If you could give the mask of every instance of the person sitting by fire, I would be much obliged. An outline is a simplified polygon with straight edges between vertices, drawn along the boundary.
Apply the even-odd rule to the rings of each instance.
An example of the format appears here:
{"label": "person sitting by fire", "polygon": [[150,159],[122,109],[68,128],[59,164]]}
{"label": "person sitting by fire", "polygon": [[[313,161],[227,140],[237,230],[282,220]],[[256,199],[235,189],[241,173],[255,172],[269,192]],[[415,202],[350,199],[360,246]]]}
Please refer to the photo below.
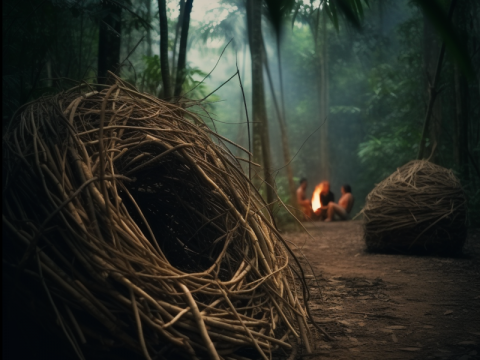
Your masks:
{"label": "person sitting by fire", "polygon": [[331,221],[335,220],[336,215],[340,220],[349,220],[349,213],[351,212],[354,202],[354,198],[352,194],[350,185],[346,184],[341,187],[341,191],[342,195],[338,203],[330,202],[327,207],[327,217],[325,221]]}
{"label": "person sitting by fire", "polygon": [[300,185],[297,190],[296,192],[297,198],[297,202],[301,209],[304,215],[305,220],[311,220],[312,214],[313,213],[311,201],[306,197],[307,180],[303,177],[300,181]]}
{"label": "person sitting by fire", "polygon": [[328,181],[324,181],[320,183],[320,189],[319,198],[321,207],[315,211],[315,215],[321,220],[325,220],[327,217],[327,209],[328,205],[330,202],[334,202],[334,195],[330,190],[330,184]]}

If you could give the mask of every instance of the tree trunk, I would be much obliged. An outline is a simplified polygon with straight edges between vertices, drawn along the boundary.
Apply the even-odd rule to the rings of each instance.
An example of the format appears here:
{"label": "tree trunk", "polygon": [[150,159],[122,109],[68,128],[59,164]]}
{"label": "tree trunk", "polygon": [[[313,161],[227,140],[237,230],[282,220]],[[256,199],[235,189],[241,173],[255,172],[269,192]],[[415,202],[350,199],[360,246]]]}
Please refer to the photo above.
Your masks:
{"label": "tree trunk", "polygon": [[330,181],[330,159],[328,139],[328,116],[329,112],[328,107],[328,51],[328,41],[326,19],[327,14],[324,10],[322,13],[321,39],[321,44],[319,49],[320,71],[320,85],[319,83],[320,91],[320,121],[321,125],[320,132],[320,168],[322,179],[325,180]]}
{"label": "tree trunk", "polygon": [[[433,34],[433,30],[432,30],[428,20],[424,14],[424,70],[427,75],[426,82],[428,104],[424,121],[422,133],[419,146],[417,158],[419,160],[424,158],[424,152],[427,134],[430,128],[430,120],[434,111],[435,103],[438,93],[436,88],[439,81],[445,50],[445,41],[443,41],[438,57],[435,68],[431,74],[433,75],[429,75],[429,67],[430,69],[429,61],[431,56],[429,53],[433,47],[431,43],[434,39],[430,38],[429,34]],[[448,14],[448,19],[451,20],[457,0],[452,0],[449,7]],[[437,112],[437,123],[441,118],[441,107]],[[438,143],[434,137],[431,141],[432,146],[436,147]],[[435,148],[432,148],[430,158],[434,158],[434,153]],[[434,131],[430,133],[435,137],[438,131]],[[440,111],[440,116],[438,116],[438,111]],[[436,126],[441,126],[441,122],[439,125]]]}
{"label": "tree trunk", "polygon": [[[288,137],[287,132],[285,118],[285,112],[283,92],[282,90],[281,91],[282,111],[280,109],[275,92],[272,77],[267,59],[265,45],[262,38],[263,57],[265,69],[266,70],[273,101],[276,110],[279,128],[280,130],[282,146],[283,158],[286,170],[289,188],[290,204],[293,208],[297,208],[296,194],[296,190],[293,178],[293,171],[291,161]],[[280,53],[278,50],[279,66],[279,76],[281,80],[282,75],[280,59]],[[284,81],[280,81],[280,88],[282,89]],[[278,40],[277,47],[281,46],[280,45]]]}
{"label": "tree trunk", "polygon": [[290,203],[293,208],[297,208],[296,193],[296,189],[293,176],[293,165],[291,164],[291,160],[289,144],[287,132],[287,116],[285,108],[285,101],[283,81],[283,74],[281,54],[281,49],[280,34],[277,34],[277,50],[279,77],[280,83],[280,87],[282,110],[282,118],[279,117],[281,128],[282,143],[284,158],[286,169],[290,195]]}
{"label": "tree trunk", "polygon": [[172,63],[172,70],[171,74],[173,79],[176,79],[176,65],[177,45],[179,36],[185,9],[185,0],[180,0],[179,7],[180,5],[179,14],[179,15],[176,26],[174,42],[173,46]]}
{"label": "tree trunk", "polygon": [[[469,109],[469,89],[467,79],[456,63],[454,66],[454,78],[455,100],[456,110],[454,128],[454,162],[461,176],[461,180],[467,183],[470,179],[469,166],[469,147],[470,143],[469,138]],[[457,31],[466,44],[468,44],[468,39],[473,29],[469,28],[468,24],[472,26],[468,21],[471,4],[467,1],[459,4],[454,19]],[[472,162],[473,168],[476,165]]]}
{"label": "tree trunk", "polygon": [[[431,96],[430,92],[433,85],[440,49],[440,42],[434,31],[433,27],[429,20],[424,16],[424,69],[426,76],[425,82],[426,96],[427,100]],[[442,114],[442,109],[441,94],[437,94],[431,112],[431,116],[429,134],[430,144],[426,148],[426,156],[430,157],[430,161],[437,162],[435,149],[438,149],[440,145],[441,130]]]}
{"label": "tree trunk", "polygon": [[[245,135],[245,131],[242,131],[245,119],[245,108],[244,103],[243,96],[244,95],[240,94],[239,99],[239,109],[240,119],[238,127],[238,134],[236,140],[237,144],[248,149],[248,145],[244,146]],[[242,62],[241,79],[245,79],[245,74],[246,52],[246,44],[244,44],[243,49],[243,54],[242,58],[243,58]],[[238,157],[242,156],[243,151],[239,148],[237,148],[236,153]]]}
{"label": "tree trunk", "polygon": [[468,86],[467,81],[456,64],[454,68],[455,88],[456,116],[455,117],[454,146],[454,156],[455,162],[463,179],[461,180],[468,180],[469,176],[468,169]]}
{"label": "tree trunk", "polygon": [[185,80],[186,74],[185,72],[186,68],[186,62],[187,46],[189,26],[193,0],[186,0],[182,23],[181,35],[180,39],[178,61],[177,71],[176,78],[174,96],[180,96],[181,94],[183,84]]}
{"label": "tree trunk", "polygon": [[[153,56],[152,55],[152,43],[151,30],[152,29],[148,28],[146,30],[146,38],[147,48],[146,55],[149,57]],[[151,19],[151,1],[153,0],[144,0],[146,1],[147,15],[148,21],[152,20]]]}
{"label": "tree trunk", "polygon": [[[273,188],[274,184],[272,175],[270,149],[270,143],[265,101],[263,74],[263,58],[261,22],[262,11],[262,2],[255,0],[247,0],[247,15],[251,57],[252,75],[252,92],[253,144],[252,148],[253,156],[253,161],[262,165],[264,171],[263,176],[266,183],[266,195],[268,204],[272,204],[274,200],[274,192]],[[255,176],[253,180],[255,187],[259,188],[262,184],[262,180],[259,176]]]}
{"label": "tree trunk", "polygon": [[118,74],[120,70],[119,67],[121,43],[121,7],[118,6],[108,1],[102,1],[102,10],[106,15],[102,20],[100,24],[99,33],[98,69],[98,78],[97,80],[99,84],[105,84],[107,79],[107,71],[111,71],[114,73]]}
{"label": "tree trunk", "polygon": [[171,85],[169,68],[168,55],[168,23],[166,9],[166,0],[158,0],[159,13],[160,29],[160,59],[161,71],[163,86],[163,97],[167,99],[171,97]]}

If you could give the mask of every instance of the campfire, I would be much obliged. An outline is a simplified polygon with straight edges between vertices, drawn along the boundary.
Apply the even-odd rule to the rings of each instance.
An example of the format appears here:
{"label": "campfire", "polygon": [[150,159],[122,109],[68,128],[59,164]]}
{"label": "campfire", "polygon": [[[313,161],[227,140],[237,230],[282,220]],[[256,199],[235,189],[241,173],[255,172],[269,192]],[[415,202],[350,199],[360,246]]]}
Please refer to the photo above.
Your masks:
{"label": "campfire", "polygon": [[323,184],[321,183],[316,186],[312,196],[312,201],[311,199],[312,204],[312,208],[314,212],[321,208],[320,198],[320,194],[322,190],[323,186]]}

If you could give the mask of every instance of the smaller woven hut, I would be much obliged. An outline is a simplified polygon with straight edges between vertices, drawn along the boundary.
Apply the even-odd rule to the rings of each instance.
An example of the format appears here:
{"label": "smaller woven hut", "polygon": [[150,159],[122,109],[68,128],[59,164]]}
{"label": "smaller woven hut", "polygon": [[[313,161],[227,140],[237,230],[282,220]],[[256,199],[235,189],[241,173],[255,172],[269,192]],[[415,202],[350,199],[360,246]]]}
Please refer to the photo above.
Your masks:
{"label": "smaller woven hut", "polygon": [[432,252],[451,253],[459,251],[463,247],[466,237],[466,199],[460,183],[452,171],[424,160],[414,160],[399,168],[391,175],[376,186],[367,197],[365,206],[363,210],[364,218],[364,237],[368,249],[373,251],[392,250],[415,252]]}

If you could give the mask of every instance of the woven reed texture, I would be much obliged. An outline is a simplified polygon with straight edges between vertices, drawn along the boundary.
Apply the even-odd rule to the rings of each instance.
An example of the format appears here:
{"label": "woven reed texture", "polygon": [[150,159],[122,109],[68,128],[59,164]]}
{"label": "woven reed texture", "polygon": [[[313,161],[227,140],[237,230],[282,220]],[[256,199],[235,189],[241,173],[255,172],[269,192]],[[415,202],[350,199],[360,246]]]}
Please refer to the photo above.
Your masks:
{"label": "woven reed texture", "polygon": [[105,357],[128,358],[134,353],[148,359],[178,359],[182,358],[239,359],[250,352],[268,360],[278,350],[287,357],[301,344],[309,349],[313,334],[307,302],[308,296],[300,265],[275,227],[265,204],[241,169],[238,161],[224,144],[226,140],[209,129],[198,115],[179,106],[139,92],[117,78],[117,83],[99,92],[84,86],[29,103],[17,112],[4,136],[3,149],[4,190],[3,222],[6,233],[3,257],[4,266],[14,278],[19,273],[46,295],[46,308],[54,309],[51,321],[58,324],[80,358],[85,358],[89,348]]}
{"label": "woven reed texture", "polygon": [[399,168],[390,176],[377,185],[367,197],[365,206],[363,210],[364,218],[364,236],[367,247],[371,250],[433,251],[448,253],[459,251],[463,247],[466,237],[466,199],[460,183],[452,171],[424,160],[414,160]]}

